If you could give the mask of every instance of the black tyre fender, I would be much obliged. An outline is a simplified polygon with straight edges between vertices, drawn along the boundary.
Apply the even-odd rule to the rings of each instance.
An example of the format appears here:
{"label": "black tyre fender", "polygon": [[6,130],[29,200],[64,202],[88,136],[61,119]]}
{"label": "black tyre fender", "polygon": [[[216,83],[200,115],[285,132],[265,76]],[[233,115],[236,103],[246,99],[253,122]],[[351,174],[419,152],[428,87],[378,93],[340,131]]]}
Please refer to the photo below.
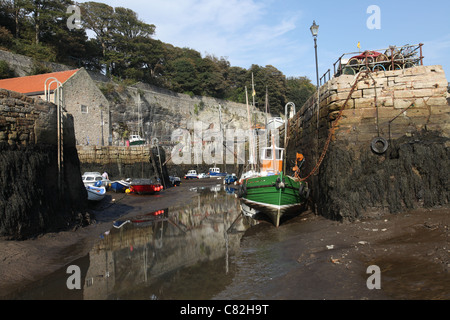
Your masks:
{"label": "black tyre fender", "polygon": [[238,197],[241,198],[247,195],[247,187],[245,182],[243,182],[243,184],[239,186],[238,191]]}
{"label": "black tyre fender", "polygon": [[371,143],[371,148],[373,151],[374,152],[378,154],[382,154],[385,153],[389,145],[387,140],[381,137],[377,137],[373,139]]}
{"label": "black tyre fender", "polygon": [[278,177],[276,181],[275,186],[277,190],[282,189],[286,188],[285,187],[285,181],[284,177],[283,179],[281,179]]}
{"label": "black tyre fender", "polygon": [[298,192],[299,196],[303,196],[305,185],[302,183],[301,182]]}
{"label": "black tyre fender", "polygon": [[311,191],[305,184],[301,184],[299,188],[299,190],[298,192],[300,197],[303,197],[305,200],[309,198],[310,192]]}
{"label": "black tyre fender", "polygon": [[307,200],[308,199],[310,195],[310,191],[312,191],[308,188],[307,188],[305,193],[304,194],[304,199]]}
{"label": "black tyre fender", "polygon": [[281,179],[278,177],[276,180],[275,186],[278,191],[280,188]]}

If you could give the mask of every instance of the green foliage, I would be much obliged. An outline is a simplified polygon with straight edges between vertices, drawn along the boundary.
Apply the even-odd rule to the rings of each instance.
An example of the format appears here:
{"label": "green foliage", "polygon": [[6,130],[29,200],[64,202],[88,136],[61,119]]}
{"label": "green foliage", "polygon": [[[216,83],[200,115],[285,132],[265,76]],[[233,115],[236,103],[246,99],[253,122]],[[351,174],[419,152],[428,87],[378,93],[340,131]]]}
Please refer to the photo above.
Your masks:
{"label": "green foliage", "polygon": [[4,79],[11,78],[15,77],[15,73],[14,70],[12,70],[6,61],[0,60],[0,79]]}
{"label": "green foliage", "polygon": [[41,74],[50,73],[52,72],[52,69],[48,67],[44,64],[36,60],[33,63],[33,65],[28,75],[37,75]]}
{"label": "green foliage", "polygon": [[310,82],[312,81],[305,77],[293,78],[295,77],[287,78],[287,100],[294,102],[297,107],[301,107],[316,90],[316,87]]}

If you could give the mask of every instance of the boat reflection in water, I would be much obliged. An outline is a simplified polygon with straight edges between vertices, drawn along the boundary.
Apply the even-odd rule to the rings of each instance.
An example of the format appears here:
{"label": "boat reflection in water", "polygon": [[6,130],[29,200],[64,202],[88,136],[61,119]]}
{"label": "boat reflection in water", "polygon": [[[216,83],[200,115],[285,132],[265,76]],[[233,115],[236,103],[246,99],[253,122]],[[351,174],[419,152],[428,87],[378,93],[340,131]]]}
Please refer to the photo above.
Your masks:
{"label": "boat reflection in water", "polygon": [[229,266],[229,257],[238,250],[243,232],[257,222],[241,214],[240,202],[235,196],[230,196],[231,190],[224,191],[220,185],[211,188],[195,188],[190,191],[198,194],[189,205],[161,210],[142,214],[124,221],[115,221],[114,226],[92,250],[89,255],[89,267],[86,273],[83,290],[83,299],[210,299],[213,294],[223,289],[232,279],[232,271]]}

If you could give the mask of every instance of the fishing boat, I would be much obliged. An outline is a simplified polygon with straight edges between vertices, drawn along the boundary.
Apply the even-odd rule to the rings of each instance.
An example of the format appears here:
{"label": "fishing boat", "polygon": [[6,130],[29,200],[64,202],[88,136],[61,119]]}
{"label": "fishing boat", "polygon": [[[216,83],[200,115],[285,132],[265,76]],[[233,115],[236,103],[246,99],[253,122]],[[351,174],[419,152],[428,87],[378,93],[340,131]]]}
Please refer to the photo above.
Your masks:
{"label": "fishing boat", "polygon": [[119,181],[115,181],[110,184],[110,188],[115,192],[123,192],[130,187],[130,182],[125,180],[117,180]]}
{"label": "fishing boat", "polygon": [[184,179],[198,179],[198,175],[196,170],[189,170],[187,174],[184,177]]}
{"label": "fishing boat", "polygon": [[[285,149],[281,148],[276,145],[274,135],[272,134],[270,146],[262,148],[260,156],[261,164],[259,172],[254,172],[246,178],[243,179],[238,191],[238,195],[244,204],[257,211],[268,216],[275,226],[279,227],[281,217],[286,214],[297,211],[306,201],[309,196],[309,189],[306,181],[302,181],[299,177],[300,168],[304,161],[303,155],[298,153],[296,157],[296,164],[293,170],[296,174],[292,177],[285,174],[286,170],[285,161]],[[292,104],[291,102],[285,105],[286,115],[288,106]],[[285,122],[285,132],[287,132],[287,122]],[[287,145],[286,134],[285,136],[285,146]]]}
{"label": "fishing boat", "polygon": [[288,213],[294,212],[299,209],[305,202],[309,195],[309,190],[306,182],[301,180],[297,177],[292,177],[284,174],[282,170],[284,148],[272,147],[263,148],[262,153],[262,167],[259,175],[244,179],[239,189],[238,194],[244,204],[253,209],[269,217],[275,226],[279,227],[281,217]]}
{"label": "fishing boat", "polygon": [[226,172],[224,173],[225,172],[220,172],[220,168],[216,167],[211,167],[213,168],[209,168],[209,173],[208,173],[210,177],[224,177],[228,174]]}
{"label": "fishing boat", "polygon": [[163,186],[159,183],[155,183],[150,179],[135,179],[137,180],[132,180],[132,181],[129,188],[130,192],[138,194],[154,194],[163,190]]}
{"label": "fishing boat", "polygon": [[143,145],[146,143],[146,140],[140,137],[140,135],[131,135],[129,140],[129,144],[130,146]]}
{"label": "fishing boat", "polygon": [[110,181],[102,176],[99,172],[84,172],[82,176],[82,180],[85,186],[91,185],[92,186],[101,186],[105,187],[105,188],[109,186]]}
{"label": "fishing boat", "polygon": [[97,187],[90,185],[85,186],[88,196],[88,200],[93,201],[101,201],[105,196],[106,192],[106,188],[104,187]]}

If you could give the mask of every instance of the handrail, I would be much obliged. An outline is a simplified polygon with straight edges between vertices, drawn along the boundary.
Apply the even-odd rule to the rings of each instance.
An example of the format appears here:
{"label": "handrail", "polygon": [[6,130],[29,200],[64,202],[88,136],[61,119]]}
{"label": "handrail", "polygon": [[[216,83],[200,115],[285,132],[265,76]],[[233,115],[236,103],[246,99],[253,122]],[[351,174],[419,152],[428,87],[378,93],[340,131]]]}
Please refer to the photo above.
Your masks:
{"label": "handrail", "polygon": [[[334,76],[342,75],[346,66],[352,68],[354,67],[373,68],[377,67],[385,69],[385,65],[392,69],[408,67],[418,64],[423,66],[423,60],[424,58],[422,48],[424,44],[420,43],[415,45],[405,45],[400,47],[394,46],[387,48],[371,50],[367,50],[362,52],[355,52],[345,53],[340,56],[333,65],[334,67]],[[380,52],[383,57],[388,59],[376,61],[376,59],[367,59],[370,58],[366,53],[364,61],[356,61],[356,65],[348,65],[349,61],[356,56],[369,52]],[[347,56],[350,59],[344,63],[343,58]],[[336,70],[336,65],[339,68]],[[386,64],[389,63],[389,66]]]}

